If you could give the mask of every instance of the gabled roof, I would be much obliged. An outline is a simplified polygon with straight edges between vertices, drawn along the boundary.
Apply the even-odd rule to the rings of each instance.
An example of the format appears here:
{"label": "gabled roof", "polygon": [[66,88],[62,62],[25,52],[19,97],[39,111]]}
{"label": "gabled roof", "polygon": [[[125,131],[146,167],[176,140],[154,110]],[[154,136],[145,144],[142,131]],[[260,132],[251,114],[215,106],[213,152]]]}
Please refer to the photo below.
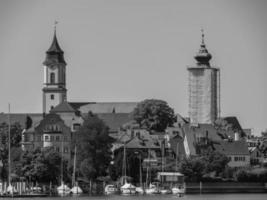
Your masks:
{"label": "gabled roof", "polygon": [[243,132],[243,130],[237,118],[238,117],[232,116],[228,116],[230,117],[226,117],[222,118],[228,123],[231,124],[233,129],[237,131]]}
{"label": "gabled roof", "polygon": [[248,147],[246,142],[244,141],[216,141],[218,142],[214,142],[213,146],[215,149],[216,150],[226,155],[249,155]]}
{"label": "gabled roof", "polygon": [[[31,118],[32,122],[32,127],[33,127],[41,121],[42,118],[43,120],[43,114],[39,113],[11,113],[10,116],[10,120],[11,124],[18,123],[23,127],[21,128],[25,128],[25,125],[27,117],[28,115]],[[0,124],[4,123],[8,123],[8,114],[6,113],[0,113]]]}
{"label": "gabled roof", "polygon": [[83,102],[75,102],[71,103],[70,101],[71,106],[72,105],[82,113],[87,113],[90,111],[93,113],[97,114],[104,113],[131,113],[134,109],[137,106],[138,102]]}
{"label": "gabled roof", "polygon": [[160,147],[160,145],[156,143],[155,142],[152,138],[148,138],[148,137],[144,139],[138,138],[139,137],[135,137],[127,143],[126,146],[127,149],[159,149]]}
{"label": "gabled roof", "polygon": [[74,113],[75,111],[75,109],[66,101],[64,101],[58,105],[49,112],[54,113],[60,113],[64,112],[67,113],[71,112]]}
{"label": "gabled roof", "polygon": [[[105,124],[109,127],[109,131],[111,132],[115,132],[124,124],[132,120],[132,116],[130,114],[124,113],[95,113],[100,119],[104,121]],[[89,113],[84,113],[82,115],[85,119],[88,114]]]}

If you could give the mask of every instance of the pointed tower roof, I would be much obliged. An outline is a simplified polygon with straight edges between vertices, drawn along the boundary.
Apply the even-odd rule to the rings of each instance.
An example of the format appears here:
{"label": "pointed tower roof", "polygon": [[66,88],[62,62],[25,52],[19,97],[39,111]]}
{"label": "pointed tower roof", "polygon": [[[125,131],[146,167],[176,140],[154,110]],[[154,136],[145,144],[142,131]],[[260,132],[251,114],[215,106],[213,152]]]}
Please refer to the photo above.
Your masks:
{"label": "pointed tower roof", "polygon": [[57,37],[56,34],[56,28],[54,31],[54,35],[52,43],[50,47],[47,51],[47,53],[64,53],[60,47],[58,43]]}
{"label": "pointed tower roof", "polygon": [[66,63],[64,59],[64,52],[60,47],[57,39],[56,32],[56,26],[57,22],[55,22],[54,35],[52,43],[50,47],[46,52],[46,58],[43,64],[47,66],[57,64],[65,64],[66,66]]}
{"label": "pointed tower roof", "polygon": [[202,34],[202,40],[199,51],[196,55],[195,58],[197,61],[197,65],[203,65],[210,66],[209,62],[212,57],[212,56],[208,51],[205,44],[204,39],[204,34],[203,29],[201,30]]}

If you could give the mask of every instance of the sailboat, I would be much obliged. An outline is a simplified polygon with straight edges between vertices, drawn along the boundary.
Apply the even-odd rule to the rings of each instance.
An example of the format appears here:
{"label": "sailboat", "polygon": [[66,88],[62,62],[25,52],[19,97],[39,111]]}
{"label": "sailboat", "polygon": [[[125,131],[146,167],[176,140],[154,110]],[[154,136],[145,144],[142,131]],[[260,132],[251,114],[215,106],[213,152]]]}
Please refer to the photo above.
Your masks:
{"label": "sailboat", "polygon": [[82,190],[78,185],[75,178],[76,178],[75,174],[76,170],[76,160],[77,148],[75,144],[74,159],[73,171],[72,182],[72,186],[73,186],[70,191],[71,194],[77,194],[75,195],[80,194],[84,193],[83,192]]}
{"label": "sailboat", "polygon": [[[178,194],[180,196],[184,195],[185,191],[185,189],[184,185],[179,184],[175,184],[177,185],[173,185],[175,186],[171,188],[173,189],[171,189],[173,194],[177,195]],[[176,151],[176,172],[178,172],[178,165],[179,149],[179,141],[177,142]]]}
{"label": "sailboat", "polygon": [[[157,194],[159,193],[158,186],[151,183],[151,176],[150,161],[151,163],[150,154],[150,149],[148,149],[148,163],[147,167],[146,180],[146,185],[147,189],[146,187],[145,192],[147,194]],[[149,185],[148,187],[148,183],[149,181]]]}
{"label": "sailboat", "polygon": [[122,194],[125,195],[129,195],[136,194],[136,187],[130,183],[127,183],[126,174],[126,151],[125,142],[124,144],[123,159],[123,177],[124,181],[123,179],[124,184],[120,189]]}
{"label": "sailboat", "polygon": [[11,142],[11,138],[10,134],[11,130],[10,113],[10,103],[8,106],[8,113],[9,111],[8,116],[8,186],[6,190],[6,192],[8,195],[12,195],[13,196],[16,192],[17,194],[17,192],[14,186],[12,186],[11,181],[11,144],[10,140]]}
{"label": "sailboat", "polygon": [[61,148],[62,146],[61,151],[61,156],[62,154],[61,163],[61,184],[58,188],[57,186],[57,190],[58,194],[62,196],[70,194],[70,188],[66,185],[64,184],[63,177],[63,138],[64,138],[62,134]]}

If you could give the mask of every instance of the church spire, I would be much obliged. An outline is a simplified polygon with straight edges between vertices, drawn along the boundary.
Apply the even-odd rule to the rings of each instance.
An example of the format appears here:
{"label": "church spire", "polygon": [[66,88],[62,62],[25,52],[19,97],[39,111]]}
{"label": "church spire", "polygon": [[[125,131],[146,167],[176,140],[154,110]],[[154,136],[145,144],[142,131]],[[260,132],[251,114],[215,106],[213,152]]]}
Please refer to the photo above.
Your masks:
{"label": "church spire", "polygon": [[204,33],[203,29],[201,29],[202,34],[201,35],[202,39],[199,51],[196,55],[195,58],[197,61],[197,65],[203,65],[210,66],[209,61],[212,57],[212,56],[208,51],[205,44],[204,37],[205,36]]}
{"label": "church spire", "polygon": [[53,64],[57,64],[61,63],[66,64],[65,60],[64,59],[64,52],[60,47],[57,39],[56,30],[56,26],[58,22],[56,21],[55,20],[54,29],[54,34],[51,46],[49,48],[46,52],[46,58],[43,64],[48,66],[49,65]]}

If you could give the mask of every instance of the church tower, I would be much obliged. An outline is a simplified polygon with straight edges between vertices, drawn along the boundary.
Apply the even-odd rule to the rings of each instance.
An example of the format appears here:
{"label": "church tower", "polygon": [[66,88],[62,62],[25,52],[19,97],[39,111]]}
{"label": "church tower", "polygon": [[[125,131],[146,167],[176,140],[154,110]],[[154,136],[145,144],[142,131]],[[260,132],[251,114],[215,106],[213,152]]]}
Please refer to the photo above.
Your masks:
{"label": "church tower", "polygon": [[66,100],[67,96],[66,81],[66,63],[64,59],[64,53],[60,47],[58,43],[57,37],[56,34],[56,27],[55,27],[53,40],[51,45],[50,47],[46,52],[46,57],[44,63],[43,61],[44,71],[44,76],[43,99],[43,112],[45,113],[49,113],[49,111],[59,104]]}
{"label": "church tower", "polygon": [[189,116],[191,124],[209,124],[213,123],[218,118],[220,110],[220,69],[213,67],[211,67],[209,62],[212,56],[208,51],[205,44],[203,30],[202,31],[202,42],[200,46],[199,52],[196,54],[195,58],[197,62],[195,66],[187,68],[189,75],[189,92],[188,90],[189,96]]}

